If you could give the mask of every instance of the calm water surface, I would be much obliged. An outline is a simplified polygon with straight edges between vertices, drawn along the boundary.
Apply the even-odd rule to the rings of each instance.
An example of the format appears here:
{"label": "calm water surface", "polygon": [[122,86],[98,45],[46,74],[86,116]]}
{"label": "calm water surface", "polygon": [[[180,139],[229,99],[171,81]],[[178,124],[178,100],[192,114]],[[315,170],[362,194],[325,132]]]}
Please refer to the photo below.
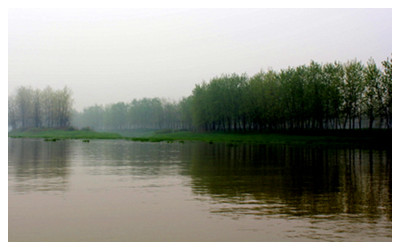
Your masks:
{"label": "calm water surface", "polygon": [[324,148],[277,145],[248,145],[229,147],[224,144],[188,143],[144,143],[119,140],[95,140],[87,143],[77,140],[46,142],[41,139],[12,139],[8,140],[9,196],[8,210],[9,218],[9,241],[392,241],[392,174],[391,151],[350,148]]}

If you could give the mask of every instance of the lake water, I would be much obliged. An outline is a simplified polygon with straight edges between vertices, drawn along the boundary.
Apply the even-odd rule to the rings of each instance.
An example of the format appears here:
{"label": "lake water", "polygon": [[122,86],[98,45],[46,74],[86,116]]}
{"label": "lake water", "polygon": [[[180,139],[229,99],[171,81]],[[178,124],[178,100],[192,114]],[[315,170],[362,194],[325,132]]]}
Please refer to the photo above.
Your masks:
{"label": "lake water", "polygon": [[224,144],[190,143],[145,143],[120,140],[95,140],[85,143],[79,140],[66,140],[54,142],[46,142],[41,139],[8,139],[8,217],[8,241],[211,241],[392,241],[392,175],[391,150],[366,149],[335,147],[330,148],[278,145],[251,145],[229,146]]}

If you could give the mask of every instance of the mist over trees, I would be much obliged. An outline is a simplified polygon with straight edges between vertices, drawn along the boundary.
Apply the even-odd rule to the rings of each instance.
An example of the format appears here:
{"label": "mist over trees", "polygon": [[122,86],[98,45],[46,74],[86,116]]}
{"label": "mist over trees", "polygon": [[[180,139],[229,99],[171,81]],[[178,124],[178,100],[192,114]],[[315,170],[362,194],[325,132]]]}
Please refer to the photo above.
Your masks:
{"label": "mist over trees", "polygon": [[9,97],[8,100],[8,125],[10,129],[43,128],[64,128],[71,125],[72,105],[72,93],[70,89],[66,87],[60,90],[54,90],[50,87],[48,87],[43,90],[22,86],[17,89],[16,94]]}
{"label": "mist over trees", "polygon": [[97,105],[86,108],[81,112],[75,112],[73,118],[73,125],[79,127],[88,127],[97,130],[113,130],[136,129],[191,129],[191,126],[187,119],[190,119],[190,108],[184,100],[178,103],[162,100],[159,98],[144,98],[139,100],[135,99],[128,103],[120,102],[108,105]]}
{"label": "mist over trees", "polygon": [[66,88],[56,92],[49,88],[41,91],[23,87],[19,88],[16,95],[9,98],[9,125],[13,128],[40,127],[63,127],[71,124],[79,128],[88,127],[99,130],[160,129],[210,131],[260,131],[283,130],[326,129],[392,128],[392,59],[388,58],[380,67],[371,58],[365,65],[355,59],[345,63],[337,62],[322,64],[313,61],[308,65],[292,67],[278,71],[262,71],[250,77],[245,74],[223,74],[195,86],[191,95],[176,102],[158,98],[150,98],[134,99],[129,103],[120,102],[107,105],[96,105],[85,108],[82,112],[71,111],[71,92]]}

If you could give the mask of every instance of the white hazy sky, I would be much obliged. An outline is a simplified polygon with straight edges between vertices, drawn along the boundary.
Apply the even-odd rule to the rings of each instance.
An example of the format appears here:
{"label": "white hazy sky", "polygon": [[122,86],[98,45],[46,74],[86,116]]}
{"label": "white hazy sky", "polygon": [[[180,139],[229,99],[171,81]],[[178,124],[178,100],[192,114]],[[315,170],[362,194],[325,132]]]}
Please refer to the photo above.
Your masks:
{"label": "white hazy sky", "polygon": [[8,92],[12,95],[18,86],[31,86],[35,88],[43,88],[48,85],[57,89],[68,85],[73,91],[74,107],[79,110],[90,105],[112,103],[120,101],[128,102],[135,98],[150,97],[161,97],[177,100],[190,94],[195,85],[223,73],[245,73],[252,75],[263,69],[271,68],[275,70],[309,63],[312,60],[322,63],[337,61],[345,62],[356,58],[365,63],[371,56],[378,64],[392,54],[392,9],[386,9],[10,9],[8,15]]}

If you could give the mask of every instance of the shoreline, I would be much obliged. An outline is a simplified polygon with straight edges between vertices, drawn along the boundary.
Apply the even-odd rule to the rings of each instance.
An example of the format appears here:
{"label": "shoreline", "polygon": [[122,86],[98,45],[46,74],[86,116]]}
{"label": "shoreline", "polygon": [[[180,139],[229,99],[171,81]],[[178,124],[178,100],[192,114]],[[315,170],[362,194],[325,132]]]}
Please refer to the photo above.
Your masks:
{"label": "shoreline", "polygon": [[392,148],[392,131],[384,129],[382,130],[364,130],[322,131],[281,131],[258,133],[253,132],[249,133],[229,132],[202,132],[180,131],[155,131],[143,133],[132,130],[130,133],[121,131],[122,135],[116,132],[100,132],[88,130],[73,130],[51,129],[29,129],[24,131],[12,131],[8,133],[8,137],[13,138],[41,138],[47,141],[53,141],[71,139],[83,140],[85,142],[92,140],[104,139],[111,140],[126,140],[144,142],[176,142],[183,143],[186,141],[202,141],[210,144],[217,143],[228,143],[228,145],[251,144],[288,144],[321,146],[326,145],[349,145]]}

